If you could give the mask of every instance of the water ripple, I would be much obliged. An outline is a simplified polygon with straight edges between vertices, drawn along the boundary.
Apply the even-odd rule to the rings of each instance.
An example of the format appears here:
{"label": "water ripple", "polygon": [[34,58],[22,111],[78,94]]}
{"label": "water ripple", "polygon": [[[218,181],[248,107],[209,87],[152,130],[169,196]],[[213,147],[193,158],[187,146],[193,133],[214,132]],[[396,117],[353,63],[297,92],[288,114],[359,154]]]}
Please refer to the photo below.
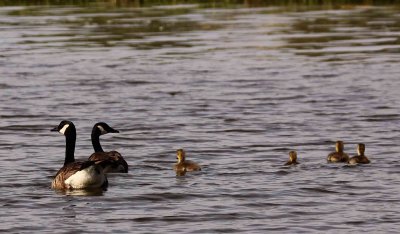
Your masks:
{"label": "water ripple", "polygon": [[[348,4],[296,4],[283,1],[274,4],[258,1],[199,2],[195,4],[157,6],[139,1],[94,1],[78,3],[69,1],[40,6],[30,2],[0,3],[1,54],[0,111],[0,171],[2,231],[14,233],[60,233],[64,232],[123,233],[246,233],[283,232],[287,233],[356,232],[387,233],[399,230],[399,186],[398,133],[399,111],[398,91],[400,87],[398,76],[400,21],[397,4],[385,4],[381,6]],[[112,174],[108,176],[109,188],[105,191],[53,191],[50,187],[51,180],[64,161],[65,137],[48,131],[64,119],[73,120],[77,127],[76,159],[84,160],[93,152],[89,134],[95,122],[104,121],[121,132],[102,136],[103,149],[120,151],[130,165],[130,172],[124,175]],[[364,143],[372,164],[352,166],[326,163],[326,157],[339,139],[344,140],[346,153],[356,155],[356,144]],[[172,170],[178,148],[186,149],[188,159],[201,164],[202,171],[179,176]],[[297,150],[300,164],[296,166],[284,166],[290,150]]]}

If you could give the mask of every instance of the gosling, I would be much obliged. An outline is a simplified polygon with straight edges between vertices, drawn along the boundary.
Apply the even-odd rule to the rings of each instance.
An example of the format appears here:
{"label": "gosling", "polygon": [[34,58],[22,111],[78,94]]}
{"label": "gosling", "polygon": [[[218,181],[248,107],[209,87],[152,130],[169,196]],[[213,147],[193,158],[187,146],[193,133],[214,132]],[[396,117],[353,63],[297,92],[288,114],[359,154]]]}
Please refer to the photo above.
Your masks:
{"label": "gosling", "polygon": [[295,151],[290,151],[289,154],[289,160],[283,165],[296,165],[300,163],[298,162],[297,161],[297,152]]}
{"label": "gosling", "polygon": [[197,163],[185,159],[185,152],[183,149],[179,149],[176,151],[177,155],[177,163],[175,164],[174,169],[177,173],[177,174],[181,174],[181,172],[184,172],[184,175],[186,172],[195,171],[200,171],[201,169],[201,168]]}
{"label": "gosling", "polygon": [[360,143],[357,147],[358,155],[351,158],[350,159],[348,163],[351,164],[366,164],[370,163],[370,160],[366,157],[364,153],[365,153],[365,144]]}
{"label": "gosling", "polygon": [[343,141],[337,141],[336,144],[336,152],[333,152],[328,155],[327,160],[329,162],[337,163],[338,162],[348,162],[349,158],[348,154],[344,153],[344,145]]}

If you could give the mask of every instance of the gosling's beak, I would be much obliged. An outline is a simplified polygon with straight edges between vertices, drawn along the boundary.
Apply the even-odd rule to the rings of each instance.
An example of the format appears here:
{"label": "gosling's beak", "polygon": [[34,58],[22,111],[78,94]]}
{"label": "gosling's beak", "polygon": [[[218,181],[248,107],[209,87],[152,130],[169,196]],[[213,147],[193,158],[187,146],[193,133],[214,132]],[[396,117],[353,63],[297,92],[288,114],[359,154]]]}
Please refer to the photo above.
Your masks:
{"label": "gosling's beak", "polygon": [[49,131],[58,131],[58,127],[54,127],[54,128]]}

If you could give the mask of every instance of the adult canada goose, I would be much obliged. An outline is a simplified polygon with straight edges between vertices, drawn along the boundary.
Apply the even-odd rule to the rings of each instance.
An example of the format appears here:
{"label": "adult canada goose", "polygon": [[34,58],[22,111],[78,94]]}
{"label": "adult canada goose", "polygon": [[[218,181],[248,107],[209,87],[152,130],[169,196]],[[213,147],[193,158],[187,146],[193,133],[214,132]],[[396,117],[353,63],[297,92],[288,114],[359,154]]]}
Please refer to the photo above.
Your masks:
{"label": "adult canada goose", "polygon": [[59,125],[50,131],[57,131],[66,136],[66,146],[64,166],[58,171],[55,177],[52,182],[52,188],[57,189],[82,189],[101,188],[105,189],[108,185],[107,176],[104,174],[101,162],[89,161],[75,161],[74,155],[76,139],[76,129],[73,123],[70,121],[63,120]]}
{"label": "adult canada goose", "polygon": [[186,160],[186,158],[185,151],[182,149],[178,149],[177,152],[177,160],[178,160],[174,167],[175,172],[176,170],[177,175],[183,175],[187,172],[194,171],[200,171],[201,169],[201,167],[196,163],[192,161]]}
{"label": "adult canada goose", "polygon": [[297,161],[297,152],[295,151],[290,151],[289,154],[289,160],[284,164],[287,165],[293,165],[300,164]]}
{"label": "adult canada goose", "polygon": [[95,124],[92,130],[91,137],[93,147],[95,152],[89,157],[88,161],[102,161],[104,165],[104,173],[128,173],[128,165],[120,153],[116,151],[104,152],[101,146],[99,138],[102,135],[109,133],[119,133],[119,131],[112,128],[104,122],[100,122]]}
{"label": "adult canada goose", "polygon": [[358,154],[357,156],[353,156],[352,159],[351,157],[348,163],[351,164],[366,164],[370,163],[370,161],[365,155],[365,144],[361,144],[363,143],[359,144],[358,144],[357,148]]}
{"label": "adult canada goose", "polygon": [[336,152],[334,152],[330,153],[327,157],[327,160],[330,162],[348,162],[349,158],[349,156],[345,153],[344,152],[344,145],[343,141],[337,141],[336,144]]}

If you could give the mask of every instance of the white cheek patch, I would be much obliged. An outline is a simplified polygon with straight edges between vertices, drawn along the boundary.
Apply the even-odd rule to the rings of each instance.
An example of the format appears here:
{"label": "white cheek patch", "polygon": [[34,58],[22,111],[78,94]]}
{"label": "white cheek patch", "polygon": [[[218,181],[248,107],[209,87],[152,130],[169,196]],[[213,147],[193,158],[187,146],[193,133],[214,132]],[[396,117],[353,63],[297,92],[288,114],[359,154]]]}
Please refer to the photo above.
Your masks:
{"label": "white cheek patch", "polygon": [[99,125],[97,126],[101,133],[103,135],[109,133],[101,126]]}
{"label": "white cheek patch", "polygon": [[67,125],[64,125],[62,129],[61,129],[58,131],[62,134],[65,134],[65,132],[69,126],[69,124],[65,124]]}

